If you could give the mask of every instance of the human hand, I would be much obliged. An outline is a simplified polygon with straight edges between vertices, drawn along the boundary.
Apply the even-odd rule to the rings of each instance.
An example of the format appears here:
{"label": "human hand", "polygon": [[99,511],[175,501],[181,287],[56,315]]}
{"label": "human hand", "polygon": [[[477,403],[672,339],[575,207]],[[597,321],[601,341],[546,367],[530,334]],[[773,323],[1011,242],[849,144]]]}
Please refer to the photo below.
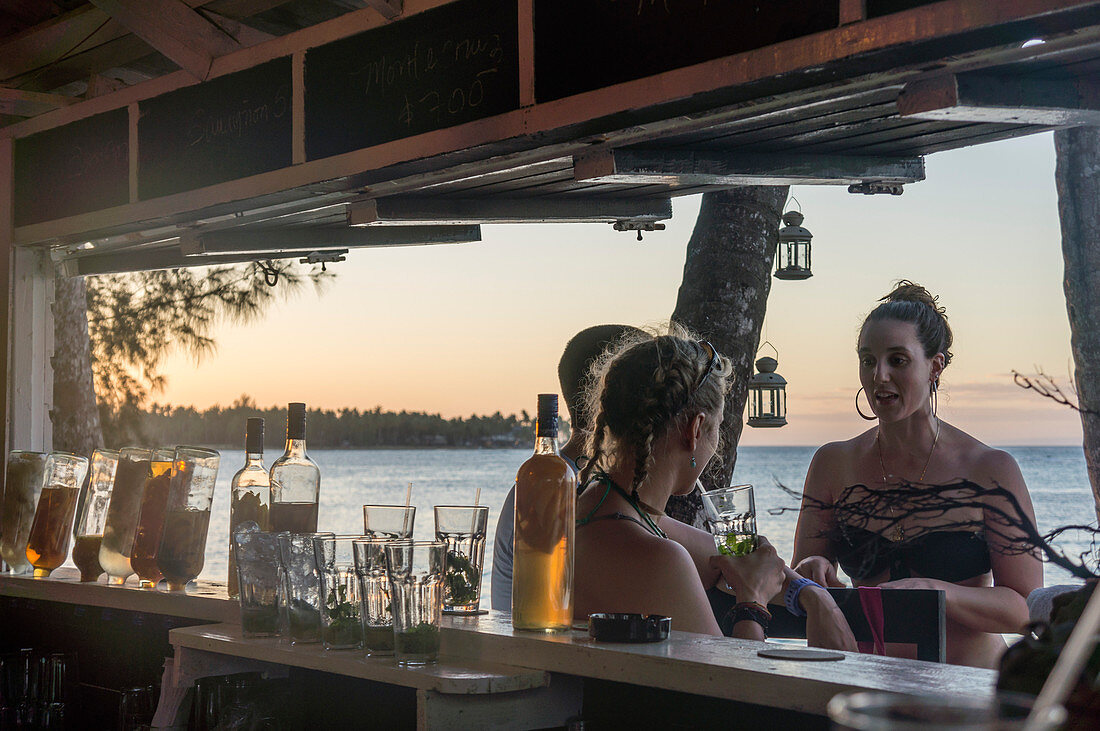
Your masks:
{"label": "human hand", "polygon": [[753,552],[741,557],[714,555],[709,558],[710,566],[720,571],[725,580],[733,590],[739,602],[757,602],[764,605],[776,594],[780,591],[785,580],[785,564],[771,544],[762,536],[758,536],[758,547]]}
{"label": "human hand", "polygon": [[857,651],[857,644],[848,622],[830,594],[823,587],[807,586],[800,591],[798,598],[799,603],[807,614],[807,642],[808,646],[848,651]]}
{"label": "human hand", "polygon": [[826,558],[818,555],[806,557],[793,568],[800,575],[814,581],[824,587],[833,587],[842,588],[847,586],[838,579],[835,566]]}

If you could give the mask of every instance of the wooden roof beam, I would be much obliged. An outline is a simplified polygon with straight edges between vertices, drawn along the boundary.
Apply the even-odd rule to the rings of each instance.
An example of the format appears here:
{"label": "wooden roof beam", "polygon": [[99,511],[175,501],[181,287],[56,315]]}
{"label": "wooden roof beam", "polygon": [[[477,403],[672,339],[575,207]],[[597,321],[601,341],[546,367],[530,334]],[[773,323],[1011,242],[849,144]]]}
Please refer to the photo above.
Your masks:
{"label": "wooden roof beam", "polygon": [[403,0],[365,0],[366,5],[372,8],[388,20],[392,20],[398,17],[403,11]]}
{"label": "wooden roof beam", "polygon": [[612,223],[619,220],[650,221],[666,220],[672,217],[671,199],[621,199],[561,198],[515,199],[498,198],[470,199],[452,199],[400,197],[386,197],[347,205],[347,219],[349,226],[437,224],[510,223]]}
{"label": "wooden roof beam", "polygon": [[902,158],[870,156],[781,153],[735,153],[670,149],[616,149],[598,151],[574,157],[574,180],[616,184],[658,184],[676,187],[701,186],[728,187],[742,185],[848,185],[866,181],[908,183],[924,180],[924,163],[921,157]]}
{"label": "wooden roof beam", "polygon": [[982,72],[944,74],[907,83],[897,101],[899,114],[904,117],[949,121],[1054,126],[1100,125],[1100,80],[1088,77],[1032,77]]}
{"label": "wooden roof beam", "polygon": [[27,117],[34,116],[79,102],[82,99],[56,94],[40,93],[0,87],[0,114]]}
{"label": "wooden roof beam", "polygon": [[[381,247],[474,242],[481,240],[480,226],[411,226],[378,228],[314,227],[297,227],[219,231],[181,237],[180,249],[188,257],[230,254],[268,254],[272,259],[289,252],[299,254],[304,252],[363,247]],[[192,258],[189,265],[202,265]]]}
{"label": "wooden roof beam", "polygon": [[89,0],[95,5],[165,56],[200,80],[208,78],[213,59],[240,49],[241,45],[225,31],[199,14],[181,0]]}

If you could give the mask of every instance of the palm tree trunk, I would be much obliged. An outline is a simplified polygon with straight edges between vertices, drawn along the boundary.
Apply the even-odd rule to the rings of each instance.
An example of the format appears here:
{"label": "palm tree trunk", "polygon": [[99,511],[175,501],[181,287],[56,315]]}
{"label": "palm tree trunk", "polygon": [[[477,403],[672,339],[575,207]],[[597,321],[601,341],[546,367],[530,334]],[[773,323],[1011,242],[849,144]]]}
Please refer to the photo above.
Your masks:
{"label": "palm tree trunk", "polygon": [[52,360],[54,380],[52,420],[54,448],[88,456],[103,441],[100,419],[93,385],[87,316],[86,289],[83,277],[64,278],[58,277],[55,283],[55,298],[53,306],[55,329],[55,346]]}
{"label": "palm tree trunk", "polygon": [[[707,469],[702,478],[706,489],[728,485],[736,462],[737,446],[743,427],[742,417],[770,289],[778,227],[783,204],[788,194],[787,186],[747,186],[704,195],[696,224],[688,245],[683,278],[672,319],[694,330],[715,345],[733,364],[732,388],[727,398],[719,452],[722,462]],[[673,515],[692,523],[698,500],[697,496],[688,495],[683,501],[669,502]]]}
{"label": "palm tree trunk", "polygon": [[1075,378],[1084,438],[1083,447],[1097,514],[1100,519],[1100,244],[1100,131],[1092,126],[1055,131],[1056,169],[1055,175],[1062,235],[1062,248],[1065,267],[1064,288],[1071,331],[1071,344],[1075,367]]}

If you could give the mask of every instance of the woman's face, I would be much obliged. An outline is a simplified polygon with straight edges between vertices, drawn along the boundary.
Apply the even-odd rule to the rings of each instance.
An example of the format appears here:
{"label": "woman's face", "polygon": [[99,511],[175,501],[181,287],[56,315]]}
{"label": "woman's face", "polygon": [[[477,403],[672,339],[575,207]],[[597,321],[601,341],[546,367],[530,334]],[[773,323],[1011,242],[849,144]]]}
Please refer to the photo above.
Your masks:
{"label": "woman's face", "polygon": [[883,422],[897,421],[920,411],[930,409],[929,397],[931,384],[942,370],[942,355],[927,358],[918,339],[915,324],[895,320],[879,320],[866,323],[860,335],[858,349],[860,383],[864,389],[874,413]]}

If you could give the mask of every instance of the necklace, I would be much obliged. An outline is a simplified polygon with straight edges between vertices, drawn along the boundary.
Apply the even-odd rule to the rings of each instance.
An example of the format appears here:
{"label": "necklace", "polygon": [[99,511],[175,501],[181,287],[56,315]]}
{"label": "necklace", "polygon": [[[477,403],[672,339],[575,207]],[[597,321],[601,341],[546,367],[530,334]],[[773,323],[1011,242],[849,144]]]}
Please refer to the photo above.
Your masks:
{"label": "necklace", "polygon": [[[937,426],[933,444],[927,456],[921,473],[918,482],[923,482],[931,459],[937,446],[942,427],[942,422],[937,418]],[[889,483],[889,477],[895,476],[887,473],[884,463],[880,436],[880,432],[876,432],[876,437],[875,439],[882,477],[882,481],[884,485]],[[905,531],[903,526],[899,523],[895,523],[893,542],[904,540],[905,536]],[[889,507],[892,520],[896,519],[892,503]]]}
{"label": "necklace", "polygon": [[[613,490],[621,496],[637,513],[643,520],[643,527],[658,537],[668,539],[667,535],[650,516],[650,512],[639,505],[640,501],[635,490],[632,496],[622,488],[605,472],[598,472],[591,478],[595,481],[601,482],[608,486],[608,490],[594,510],[587,516],[586,520],[590,520],[606,498],[608,493]],[[654,513],[660,515],[659,511],[653,511]],[[651,506],[645,506],[651,510]]]}

